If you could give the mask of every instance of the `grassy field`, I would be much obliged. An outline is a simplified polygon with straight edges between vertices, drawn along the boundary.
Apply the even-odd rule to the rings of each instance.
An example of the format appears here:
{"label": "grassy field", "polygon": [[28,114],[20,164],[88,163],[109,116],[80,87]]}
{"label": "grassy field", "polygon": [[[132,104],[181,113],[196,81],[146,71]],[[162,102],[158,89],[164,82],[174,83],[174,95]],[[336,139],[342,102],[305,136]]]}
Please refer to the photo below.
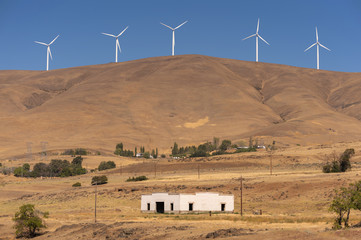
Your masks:
{"label": "grassy field", "polygon": [[[332,146],[297,147],[286,149],[278,149],[272,156],[273,170],[270,176],[270,156],[268,152],[244,153],[195,159],[174,160],[169,158],[156,161],[149,160],[121,158],[112,156],[85,156],[83,165],[93,170],[101,161],[113,160],[118,165],[116,169],[67,178],[48,178],[26,179],[0,175],[0,239],[14,239],[12,217],[21,205],[27,203],[35,204],[38,209],[49,212],[51,216],[47,220],[48,232],[37,238],[86,239],[116,239],[123,234],[133,239],[202,239],[209,235],[218,238],[253,239],[265,238],[270,239],[360,239],[361,233],[358,229],[330,231],[335,215],[327,211],[334,194],[333,190],[361,179],[361,143],[345,143]],[[146,214],[140,212],[140,195],[155,192],[193,193],[205,191],[235,194],[235,214],[229,214],[161,214]],[[327,156],[333,152],[342,153],[344,149],[354,147],[356,153],[352,160],[352,170],[346,173],[322,174],[321,167],[327,160]],[[92,176],[106,174],[109,180],[108,184],[97,187],[97,223],[94,223],[94,197],[95,187],[90,185]],[[125,182],[128,177],[145,175],[151,179],[141,182]],[[240,176],[243,176],[243,209],[244,215],[240,217]],[[355,224],[361,221],[361,212],[352,211],[350,223]],[[8,166],[18,166],[24,163],[26,159],[4,163]],[[80,182],[83,186],[78,188],[71,187],[74,182]],[[198,165],[201,173],[198,178]]]}

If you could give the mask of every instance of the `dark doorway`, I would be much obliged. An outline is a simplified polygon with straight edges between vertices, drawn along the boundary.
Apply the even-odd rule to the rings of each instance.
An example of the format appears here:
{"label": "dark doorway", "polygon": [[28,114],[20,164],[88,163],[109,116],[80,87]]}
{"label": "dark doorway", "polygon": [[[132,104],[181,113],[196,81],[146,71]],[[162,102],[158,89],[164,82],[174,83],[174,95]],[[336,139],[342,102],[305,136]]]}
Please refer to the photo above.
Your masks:
{"label": "dark doorway", "polygon": [[223,202],[221,205],[221,210],[222,212],[225,211],[225,204]]}
{"label": "dark doorway", "polygon": [[173,211],[174,211],[174,204],[172,202],[170,205],[170,210]]}
{"label": "dark doorway", "polygon": [[189,211],[193,211],[193,203],[189,203]]}
{"label": "dark doorway", "polygon": [[164,213],[164,202],[156,202],[156,212],[159,213]]}
{"label": "dark doorway", "polygon": [[147,203],[147,210],[150,211],[150,203]]}

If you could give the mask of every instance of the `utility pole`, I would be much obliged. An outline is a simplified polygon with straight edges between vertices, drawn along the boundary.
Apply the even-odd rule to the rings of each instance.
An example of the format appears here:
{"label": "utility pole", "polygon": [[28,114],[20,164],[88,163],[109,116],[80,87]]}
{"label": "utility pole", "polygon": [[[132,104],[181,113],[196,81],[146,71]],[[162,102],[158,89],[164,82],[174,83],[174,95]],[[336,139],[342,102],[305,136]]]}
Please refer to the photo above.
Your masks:
{"label": "utility pole", "polygon": [[41,160],[44,160],[46,163],[47,159],[47,146],[48,142],[44,141],[42,141],[41,144],[42,151],[41,154]]}
{"label": "utility pole", "polygon": [[122,177],[122,163],[120,166],[120,174]]}
{"label": "utility pole", "polygon": [[157,164],[158,163],[154,162],[154,169],[155,179],[157,175],[156,176],[157,172]]}
{"label": "utility pole", "polygon": [[272,171],[273,165],[272,166],[273,153],[275,152],[273,152],[275,149],[275,143],[277,142],[273,141],[271,149],[270,158],[270,175],[272,175]]}
{"label": "utility pole", "polygon": [[243,215],[243,179],[241,174],[240,183],[240,211],[242,217]]}
{"label": "utility pole", "polygon": [[198,162],[198,179],[200,179],[200,164]]}
{"label": "utility pole", "polygon": [[97,183],[96,181],[95,194],[95,216],[94,214],[95,218],[95,224],[97,222],[96,215],[97,210],[96,212],[97,208]]}
{"label": "utility pole", "polygon": [[27,142],[27,153],[29,162],[31,162],[33,157],[32,156],[32,142]]}

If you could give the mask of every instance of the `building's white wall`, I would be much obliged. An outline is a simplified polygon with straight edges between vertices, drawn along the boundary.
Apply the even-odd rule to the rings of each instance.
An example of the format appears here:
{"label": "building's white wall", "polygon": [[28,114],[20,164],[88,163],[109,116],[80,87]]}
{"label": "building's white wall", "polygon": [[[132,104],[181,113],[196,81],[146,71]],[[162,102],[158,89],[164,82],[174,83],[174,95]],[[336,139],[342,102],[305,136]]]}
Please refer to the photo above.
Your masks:
{"label": "building's white wall", "polygon": [[148,203],[150,203],[150,211],[156,211],[156,202],[164,202],[164,208],[165,212],[170,212],[171,208],[170,204],[173,203],[174,205],[174,211],[179,211],[179,195],[175,194],[161,193],[154,193],[151,195],[142,195],[141,198],[141,211],[148,211],[147,206]]}
{"label": "building's white wall", "polygon": [[170,212],[170,204],[173,203],[175,212],[185,212],[189,211],[189,203],[193,203],[193,211],[221,211],[221,204],[225,204],[225,212],[230,212],[234,211],[234,195],[220,195],[217,193],[212,193],[206,192],[208,193],[184,194],[178,194],[158,193],[154,193],[151,195],[141,195],[141,211],[148,211],[147,207],[147,203],[150,203],[150,211],[156,211],[156,202],[164,202],[164,208],[165,212]]}
{"label": "building's white wall", "polygon": [[195,211],[196,205],[196,196],[193,194],[180,194],[180,206],[179,210],[183,212],[184,211],[189,211],[189,203],[193,203],[193,211]]}
{"label": "building's white wall", "polygon": [[221,195],[218,197],[219,201],[219,207],[221,207],[221,203],[225,203],[226,204],[225,207],[225,211],[228,212],[233,212],[234,210],[234,196],[232,195]]}

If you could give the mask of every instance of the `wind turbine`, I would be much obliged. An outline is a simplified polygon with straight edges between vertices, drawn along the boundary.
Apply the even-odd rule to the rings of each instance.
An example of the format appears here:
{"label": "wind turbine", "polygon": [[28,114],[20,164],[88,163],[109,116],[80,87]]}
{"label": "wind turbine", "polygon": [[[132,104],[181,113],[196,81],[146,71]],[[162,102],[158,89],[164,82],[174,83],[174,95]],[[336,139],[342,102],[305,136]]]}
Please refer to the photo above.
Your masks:
{"label": "wind turbine", "polygon": [[36,43],[47,46],[47,66],[46,70],[48,71],[49,67],[49,54],[51,59],[52,59],[52,53],[51,55],[50,45],[54,43],[55,41],[59,36],[59,35],[55,38],[48,44],[41,42],[35,41],[35,43]]}
{"label": "wind turbine", "polygon": [[318,35],[317,26],[316,29],[316,43],[313,44],[304,51],[305,52],[314,46],[317,45],[317,69],[319,69],[319,46],[323,47],[324,48],[329,51],[332,51],[323,45],[318,41]]}
{"label": "wind turbine", "polygon": [[255,36],[256,38],[256,62],[258,62],[258,38],[259,38],[267,44],[269,45],[271,45],[258,34],[259,30],[259,19],[258,17],[258,21],[256,33],[245,38],[242,40],[246,40],[247,39]]}
{"label": "wind turbine", "polygon": [[118,39],[127,29],[129,27],[127,26],[121,33],[116,36],[111,34],[106,33],[102,33],[102,34],[116,38],[116,47],[115,51],[116,49],[115,54],[116,52],[115,61],[117,64],[118,60],[118,50],[119,48],[119,52],[120,54],[121,50]]}
{"label": "wind turbine", "polygon": [[168,28],[172,30],[172,56],[174,56],[175,40],[175,30],[179,28],[183,25],[187,23],[189,21],[186,21],[184,22],[178,26],[174,28],[171,27],[167,25],[162,23],[161,21],[160,25],[161,24]]}

